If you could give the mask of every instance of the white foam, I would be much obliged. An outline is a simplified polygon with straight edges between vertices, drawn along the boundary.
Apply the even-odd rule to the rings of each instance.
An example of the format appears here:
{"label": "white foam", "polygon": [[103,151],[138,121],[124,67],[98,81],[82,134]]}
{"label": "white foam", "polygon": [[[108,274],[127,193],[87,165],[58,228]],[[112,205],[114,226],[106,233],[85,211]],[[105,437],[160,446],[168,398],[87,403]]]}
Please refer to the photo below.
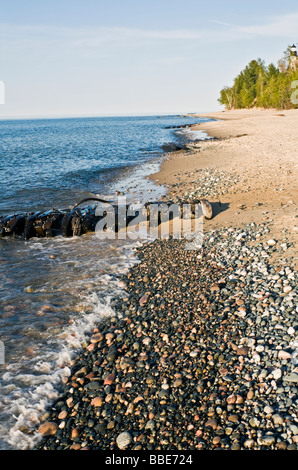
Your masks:
{"label": "white foam", "polygon": [[79,312],[66,327],[53,337],[48,336],[46,345],[42,345],[42,357],[27,360],[25,372],[21,372],[22,364],[10,364],[2,377],[2,393],[5,389],[5,400],[0,403],[0,416],[4,422],[0,428],[0,441],[5,443],[0,445],[5,448],[20,450],[34,448],[41,436],[37,431],[43,414],[48,406],[59,396],[58,390],[64,378],[69,376],[71,362],[93,328],[100,320],[115,314],[111,305],[111,300],[115,295],[120,296],[125,292],[117,276],[129,270],[132,265],[139,262],[134,253],[135,244],[131,243],[121,247],[123,255],[117,256],[113,270],[116,275],[102,274],[96,281],[99,290],[88,291],[83,289],[79,297],[90,313]]}
{"label": "white foam", "polygon": [[50,402],[57,398],[58,394],[55,386],[60,383],[63,378],[69,375],[70,369],[67,367],[53,371],[48,374],[37,375],[29,374],[20,374],[16,375],[8,372],[5,376],[6,381],[12,380],[27,386],[15,388],[9,404],[5,406],[5,414],[10,416],[10,421],[11,425],[8,430],[4,425],[0,430],[0,438],[5,441],[13,449],[19,449],[21,450],[33,448],[41,437],[37,430],[37,426],[40,421],[41,416]]}

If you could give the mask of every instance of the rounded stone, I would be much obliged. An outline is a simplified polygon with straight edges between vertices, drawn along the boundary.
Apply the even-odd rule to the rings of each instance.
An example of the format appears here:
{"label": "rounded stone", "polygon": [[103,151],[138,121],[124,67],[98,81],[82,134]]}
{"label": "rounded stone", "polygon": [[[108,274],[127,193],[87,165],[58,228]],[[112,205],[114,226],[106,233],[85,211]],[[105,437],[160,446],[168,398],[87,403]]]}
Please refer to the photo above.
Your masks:
{"label": "rounded stone", "polygon": [[270,435],[265,435],[267,436],[262,436],[258,438],[258,444],[262,446],[270,446],[274,444],[275,442],[275,437]]}
{"label": "rounded stone", "polygon": [[46,422],[42,424],[41,424],[38,429],[38,432],[44,436],[50,436],[55,435],[58,429],[58,427],[56,423],[52,422]]}
{"label": "rounded stone", "polygon": [[206,427],[210,427],[214,429],[214,431],[217,427],[217,420],[215,419],[210,419],[206,421],[205,426]]}
{"label": "rounded stone", "polygon": [[245,448],[250,449],[254,447],[255,443],[256,442],[252,439],[248,439],[243,443],[245,444],[243,444]]}
{"label": "rounded stone", "polygon": [[287,294],[291,292],[292,291],[292,287],[290,286],[285,286],[283,290],[283,292]]}
{"label": "rounded stone", "polygon": [[132,441],[132,436],[126,431],[121,433],[117,436],[116,442],[119,449],[122,450],[126,449],[131,443]]}

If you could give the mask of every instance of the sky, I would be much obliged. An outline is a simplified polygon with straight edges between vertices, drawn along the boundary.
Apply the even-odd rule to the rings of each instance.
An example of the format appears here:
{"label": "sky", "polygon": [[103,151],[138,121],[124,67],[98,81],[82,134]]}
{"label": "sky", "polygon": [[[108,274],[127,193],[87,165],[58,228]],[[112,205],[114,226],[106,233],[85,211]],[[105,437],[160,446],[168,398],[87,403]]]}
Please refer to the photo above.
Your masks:
{"label": "sky", "polygon": [[298,43],[298,3],[293,0],[252,0],[248,2],[229,0],[190,0],[186,2],[172,0],[0,0],[0,118],[36,117],[175,114],[197,112],[205,113],[223,109],[218,102],[219,92],[225,86],[231,86],[236,75],[252,60],[261,57],[267,65],[272,62],[276,64],[289,44]]}

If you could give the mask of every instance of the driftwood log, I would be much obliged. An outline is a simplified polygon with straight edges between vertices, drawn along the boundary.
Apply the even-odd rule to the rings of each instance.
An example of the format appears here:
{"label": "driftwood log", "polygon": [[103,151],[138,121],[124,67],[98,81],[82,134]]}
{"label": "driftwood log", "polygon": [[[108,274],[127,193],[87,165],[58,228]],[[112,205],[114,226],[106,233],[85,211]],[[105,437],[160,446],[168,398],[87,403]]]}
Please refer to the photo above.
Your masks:
{"label": "driftwood log", "polygon": [[[97,215],[97,204],[82,208],[78,208],[82,203],[93,200],[105,204],[112,205],[115,213],[115,224],[113,228],[117,232],[119,226],[123,227],[119,219],[120,215],[118,210],[119,206],[114,203],[98,198],[87,198],[76,204],[72,209],[62,210],[51,210],[43,212],[13,214],[0,217],[0,237],[9,237],[7,236],[19,237],[25,240],[35,237],[49,237],[62,236],[66,237],[79,236],[85,233],[95,231],[97,223],[105,217],[106,213],[103,208],[101,215]],[[191,201],[191,211],[193,215],[198,204],[201,205],[203,215],[208,219],[212,218],[212,208],[206,199]],[[151,207],[160,208],[164,209],[173,205],[173,202],[164,202],[160,201],[147,203],[142,206],[143,211],[145,209],[149,221]],[[127,225],[140,215],[137,209],[133,215],[125,214],[125,224]],[[189,202],[180,202],[179,204],[182,212],[186,204],[189,205]],[[132,205],[126,205],[127,212]],[[121,211],[121,217],[123,217],[123,211]]]}

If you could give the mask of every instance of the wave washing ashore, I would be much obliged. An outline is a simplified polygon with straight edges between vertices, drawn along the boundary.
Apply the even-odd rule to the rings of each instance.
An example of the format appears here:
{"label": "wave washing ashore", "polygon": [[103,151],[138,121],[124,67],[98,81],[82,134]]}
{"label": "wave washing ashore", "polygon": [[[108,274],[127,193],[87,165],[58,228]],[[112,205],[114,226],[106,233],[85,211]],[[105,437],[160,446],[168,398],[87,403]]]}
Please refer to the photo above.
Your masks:
{"label": "wave washing ashore", "polygon": [[[56,397],[62,380],[69,375],[72,358],[86,340],[86,336],[100,319],[112,313],[111,298],[122,295],[123,289],[118,278],[137,262],[134,252],[137,243],[129,240],[100,241],[91,234],[83,237],[46,239],[33,238],[28,241],[6,238],[0,240],[1,282],[0,286],[1,306],[0,320],[1,340],[5,347],[5,365],[0,365],[0,449],[26,449],[34,446],[40,435],[37,430],[41,418],[47,407]],[[182,146],[205,134],[191,135],[184,126],[207,120],[194,117],[167,116],[162,117],[102,118],[7,121],[0,121],[2,174],[0,185],[1,194],[0,215],[18,212],[69,208],[84,198],[96,194],[114,199],[116,191],[123,191],[129,200],[155,201],[165,194],[165,188],[156,185],[146,176],[157,171],[166,151]]]}
{"label": "wave washing ashore", "polygon": [[[75,358],[58,397],[44,415],[38,431],[43,438],[35,448],[41,449],[156,450],[202,450],[206,449],[297,450],[298,443],[297,276],[295,269],[296,250],[294,243],[297,227],[295,223],[296,207],[291,197],[296,190],[291,183],[297,176],[292,153],[285,142],[283,152],[285,171],[292,171],[287,177],[280,173],[275,177],[280,164],[278,148],[279,126],[275,122],[275,113],[271,111],[260,118],[248,113],[241,126],[237,113],[227,115],[228,121],[204,124],[204,130],[212,129],[219,140],[201,142],[188,151],[171,154],[154,178],[170,186],[168,195],[177,199],[191,198],[202,191],[211,197],[215,209],[215,218],[205,224],[203,248],[196,251],[186,251],[184,240],[159,240],[139,246],[137,250],[139,261],[122,278],[125,288],[124,296],[111,298],[112,315],[97,324],[85,346]],[[287,202],[282,213],[274,189],[282,184],[284,189],[280,197]],[[297,116],[280,125],[293,132]],[[243,179],[243,173],[249,172],[250,157],[255,164],[250,179]],[[290,224],[279,226],[272,216],[276,213]],[[260,185],[260,178],[264,185],[256,202],[255,185]],[[270,160],[265,152],[266,144],[270,150]],[[263,165],[266,169],[261,179],[260,169]]]}

